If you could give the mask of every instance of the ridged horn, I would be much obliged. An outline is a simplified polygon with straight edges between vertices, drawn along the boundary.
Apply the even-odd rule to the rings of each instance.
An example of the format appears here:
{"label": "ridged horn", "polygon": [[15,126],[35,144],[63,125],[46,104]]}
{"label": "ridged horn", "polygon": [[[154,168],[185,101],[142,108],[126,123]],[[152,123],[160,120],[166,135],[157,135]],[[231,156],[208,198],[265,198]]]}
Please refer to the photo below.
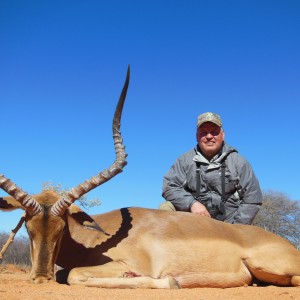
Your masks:
{"label": "ridged horn", "polygon": [[82,196],[93,189],[108,181],[115,176],[121,172],[122,172],[127,163],[126,159],[127,155],[125,152],[125,145],[124,147],[120,129],[120,125],[122,112],[124,103],[126,98],[127,90],[129,85],[130,73],[130,65],[128,68],[125,82],[115,111],[112,126],[113,132],[113,136],[116,158],[114,162],[110,167],[97,175],[93,177],[67,192],[65,196],[61,198],[52,206],[51,210],[52,214],[57,215],[63,215],[66,209],[73,203]]}
{"label": "ridged horn", "polygon": [[11,196],[16,199],[29,214],[33,216],[42,211],[42,206],[33,198],[26,193],[14,183],[9,179],[4,176],[4,175],[0,174],[0,188],[4,190],[6,192]]}

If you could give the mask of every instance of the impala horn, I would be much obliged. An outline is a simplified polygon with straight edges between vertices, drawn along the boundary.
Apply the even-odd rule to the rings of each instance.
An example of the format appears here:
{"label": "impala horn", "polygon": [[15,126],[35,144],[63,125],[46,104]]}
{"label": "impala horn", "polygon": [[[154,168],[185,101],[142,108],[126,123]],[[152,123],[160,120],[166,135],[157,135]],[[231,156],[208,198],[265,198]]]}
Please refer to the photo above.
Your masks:
{"label": "impala horn", "polygon": [[110,167],[97,175],[93,177],[67,192],[66,195],[61,198],[52,206],[51,211],[53,215],[63,215],[66,209],[73,203],[78,199],[88,192],[106,182],[121,172],[122,172],[127,163],[126,160],[127,155],[125,152],[125,147],[124,147],[120,130],[120,124],[123,107],[126,97],[130,76],[130,66],[128,66],[126,78],[114,115],[112,126],[113,132],[113,136],[116,158],[114,162]]}
{"label": "impala horn", "polygon": [[4,176],[4,175],[0,174],[0,188],[2,189],[18,201],[27,212],[31,215],[35,215],[41,211],[42,211],[42,206],[33,198],[26,193],[9,179]]}

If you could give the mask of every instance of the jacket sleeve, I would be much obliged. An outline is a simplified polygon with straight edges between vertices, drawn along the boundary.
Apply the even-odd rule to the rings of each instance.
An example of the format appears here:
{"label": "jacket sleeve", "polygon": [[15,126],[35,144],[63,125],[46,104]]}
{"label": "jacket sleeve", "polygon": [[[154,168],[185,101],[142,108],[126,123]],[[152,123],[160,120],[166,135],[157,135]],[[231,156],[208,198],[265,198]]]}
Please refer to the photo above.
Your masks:
{"label": "jacket sleeve", "polygon": [[252,168],[248,162],[249,161],[243,160],[238,171],[240,180],[240,184],[244,190],[244,194],[243,198],[235,215],[233,223],[251,224],[254,218],[258,212],[262,203],[262,193],[260,188],[259,183],[254,173]]}
{"label": "jacket sleeve", "polygon": [[187,167],[185,161],[184,156],[177,159],[163,179],[163,191],[162,195],[167,201],[171,201],[174,206],[176,210],[183,211],[189,211],[192,204],[196,201],[192,195],[192,194],[185,190],[184,186],[186,185],[186,177]]}

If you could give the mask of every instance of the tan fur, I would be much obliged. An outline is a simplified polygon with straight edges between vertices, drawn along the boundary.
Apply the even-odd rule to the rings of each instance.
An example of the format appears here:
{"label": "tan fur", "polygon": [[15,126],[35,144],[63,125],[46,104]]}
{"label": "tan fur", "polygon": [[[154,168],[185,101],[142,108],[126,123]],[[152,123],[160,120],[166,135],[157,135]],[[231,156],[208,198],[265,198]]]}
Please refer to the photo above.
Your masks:
{"label": "tan fur", "polygon": [[[31,243],[32,264],[31,281],[38,283],[47,282],[54,279],[53,265],[56,264],[67,270],[69,284],[79,284],[104,287],[131,288],[137,287],[160,288],[233,287],[251,284],[253,277],[261,281],[282,286],[300,286],[300,252],[286,240],[255,226],[226,224],[218,221],[188,213],[163,211],[139,208],[125,208],[93,217],[94,221],[77,206],[72,205],[62,217],[49,214],[50,207],[59,197],[55,192],[47,191],[33,197],[43,206],[43,212],[34,216],[26,215],[26,223]],[[111,235],[106,235],[99,231],[96,222]],[[92,224],[87,229],[86,224]]]}

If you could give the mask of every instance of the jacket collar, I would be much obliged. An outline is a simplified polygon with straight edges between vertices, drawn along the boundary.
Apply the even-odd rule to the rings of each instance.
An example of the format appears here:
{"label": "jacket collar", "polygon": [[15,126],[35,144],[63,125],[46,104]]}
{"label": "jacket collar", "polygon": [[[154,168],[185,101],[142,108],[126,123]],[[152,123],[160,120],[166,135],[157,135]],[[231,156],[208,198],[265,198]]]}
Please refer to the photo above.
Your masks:
{"label": "jacket collar", "polygon": [[208,165],[207,170],[219,169],[222,163],[230,153],[235,152],[237,152],[237,150],[232,147],[231,147],[224,143],[220,152],[211,159],[210,161],[205,158],[201,152],[197,144],[197,146],[195,149],[196,154],[193,159],[194,161],[204,165]]}

